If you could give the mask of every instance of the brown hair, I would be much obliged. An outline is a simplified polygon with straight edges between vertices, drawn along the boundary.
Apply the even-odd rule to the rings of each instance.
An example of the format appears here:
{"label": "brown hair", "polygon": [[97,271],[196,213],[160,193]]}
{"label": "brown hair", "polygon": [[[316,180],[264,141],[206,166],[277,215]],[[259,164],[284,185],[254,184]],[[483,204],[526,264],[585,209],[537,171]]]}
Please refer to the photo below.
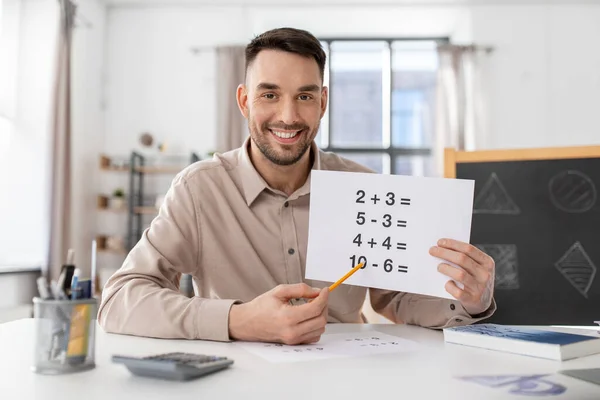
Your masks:
{"label": "brown hair", "polygon": [[254,38],[247,46],[245,50],[245,68],[247,72],[249,65],[255,60],[260,51],[270,49],[283,51],[297,54],[308,58],[312,58],[318,63],[321,76],[323,80],[326,60],[326,55],[318,39],[308,31],[292,28],[279,28],[267,31]]}

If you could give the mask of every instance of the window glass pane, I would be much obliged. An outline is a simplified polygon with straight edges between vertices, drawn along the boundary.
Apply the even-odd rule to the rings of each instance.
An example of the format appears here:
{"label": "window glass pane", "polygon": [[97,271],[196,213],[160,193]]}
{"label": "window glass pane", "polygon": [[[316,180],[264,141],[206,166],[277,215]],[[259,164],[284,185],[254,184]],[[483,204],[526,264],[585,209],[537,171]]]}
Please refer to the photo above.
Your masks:
{"label": "window glass pane", "polygon": [[430,147],[433,136],[437,60],[436,43],[432,41],[397,41],[392,43],[392,99],[391,103],[392,113],[391,125],[392,133],[392,145],[398,147]]}
{"label": "window glass pane", "polygon": [[18,46],[20,1],[16,0],[0,0],[0,6],[2,9],[0,15],[0,115],[10,119],[14,119],[16,113],[17,81],[17,63],[19,52]]}
{"label": "window glass pane", "polygon": [[389,157],[386,153],[380,154],[351,153],[345,153],[338,152],[339,155],[345,158],[349,159],[362,165],[373,170],[378,173],[389,173]]}
{"label": "window glass pane", "polygon": [[384,51],[387,47],[387,43],[382,41],[337,41],[331,43],[330,52],[331,71],[330,80],[330,126],[331,146],[338,147],[382,147],[383,140],[382,127],[382,68],[384,60]]}
{"label": "window glass pane", "polygon": [[434,177],[435,175],[433,159],[431,156],[398,156],[395,160],[395,175],[406,175],[417,176]]}

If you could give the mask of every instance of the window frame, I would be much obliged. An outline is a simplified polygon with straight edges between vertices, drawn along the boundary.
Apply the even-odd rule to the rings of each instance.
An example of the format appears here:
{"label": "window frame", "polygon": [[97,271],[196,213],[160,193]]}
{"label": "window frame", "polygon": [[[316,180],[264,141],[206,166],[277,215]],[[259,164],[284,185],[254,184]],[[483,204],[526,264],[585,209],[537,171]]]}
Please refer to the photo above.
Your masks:
{"label": "window frame", "polygon": [[[425,41],[436,42],[439,44],[449,44],[451,40],[447,37],[403,37],[397,38],[367,37],[345,37],[341,38],[331,37],[322,37],[317,40],[327,45],[327,52],[328,60],[326,67],[325,76],[331,77],[331,46],[332,42],[361,42],[368,41],[385,42],[390,50],[389,62],[387,66],[383,65],[383,69],[387,68],[386,73],[389,77],[388,93],[382,92],[384,100],[383,105],[389,107],[388,114],[388,123],[384,125],[383,140],[383,142],[388,144],[381,147],[359,147],[337,146],[331,145],[331,118],[330,118],[332,106],[331,97],[329,99],[326,119],[325,124],[321,124],[321,142],[326,144],[323,147],[319,146],[322,150],[336,153],[341,155],[346,154],[383,155],[387,154],[388,160],[389,174],[396,174],[396,159],[400,156],[428,156],[432,155],[432,147],[409,147],[395,146],[392,139],[392,129],[391,125],[392,115],[392,106],[391,101],[393,89],[393,70],[391,52],[393,42],[412,41]],[[332,83],[329,77],[328,85],[330,97],[332,92]],[[388,172],[383,171],[384,175]],[[386,105],[386,97],[388,100]]]}

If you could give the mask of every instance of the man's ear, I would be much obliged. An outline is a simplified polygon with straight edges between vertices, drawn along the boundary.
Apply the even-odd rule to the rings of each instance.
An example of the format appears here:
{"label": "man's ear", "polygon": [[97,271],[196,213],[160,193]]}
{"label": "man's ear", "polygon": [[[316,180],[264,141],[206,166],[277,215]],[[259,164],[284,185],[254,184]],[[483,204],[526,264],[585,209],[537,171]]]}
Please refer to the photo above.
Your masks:
{"label": "man's ear", "polygon": [[328,98],[328,87],[324,86],[322,89],[321,96],[321,118],[323,117],[325,113],[327,108]]}
{"label": "man's ear", "polygon": [[236,94],[237,103],[240,110],[243,116],[247,119],[249,114],[248,107],[248,95],[246,85],[242,84],[240,84],[237,89]]}

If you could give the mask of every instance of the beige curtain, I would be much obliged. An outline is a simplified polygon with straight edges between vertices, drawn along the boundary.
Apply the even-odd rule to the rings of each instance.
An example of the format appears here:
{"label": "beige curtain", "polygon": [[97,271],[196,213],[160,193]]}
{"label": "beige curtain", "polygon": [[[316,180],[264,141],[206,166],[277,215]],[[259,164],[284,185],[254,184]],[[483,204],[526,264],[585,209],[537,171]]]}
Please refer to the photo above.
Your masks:
{"label": "beige curtain", "polygon": [[439,62],[436,97],[436,129],[434,151],[436,170],[439,176],[443,176],[443,159],[445,147],[452,147],[458,150],[472,150],[485,147],[485,140],[488,133],[486,109],[487,109],[485,82],[489,49],[482,49],[475,46],[440,45],[438,49],[438,58]]}
{"label": "beige curtain", "polygon": [[71,151],[71,113],[70,109],[71,52],[72,35],[76,6],[69,0],[59,0],[60,6],[60,19],[56,61],[55,78],[53,100],[51,141],[52,145],[51,164],[50,238],[48,261],[49,268],[47,272],[50,278],[56,279],[60,272],[60,267],[64,262],[71,243],[70,232],[70,225],[71,167],[70,163]]}
{"label": "beige curtain", "polygon": [[241,146],[248,134],[247,122],[240,112],[236,100],[236,91],[239,84],[244,82],[245,64],[244,46],[223,46],[216,49],[217,92],[216,94],[217,100],[217,152],[223,152],[228,151]]}

